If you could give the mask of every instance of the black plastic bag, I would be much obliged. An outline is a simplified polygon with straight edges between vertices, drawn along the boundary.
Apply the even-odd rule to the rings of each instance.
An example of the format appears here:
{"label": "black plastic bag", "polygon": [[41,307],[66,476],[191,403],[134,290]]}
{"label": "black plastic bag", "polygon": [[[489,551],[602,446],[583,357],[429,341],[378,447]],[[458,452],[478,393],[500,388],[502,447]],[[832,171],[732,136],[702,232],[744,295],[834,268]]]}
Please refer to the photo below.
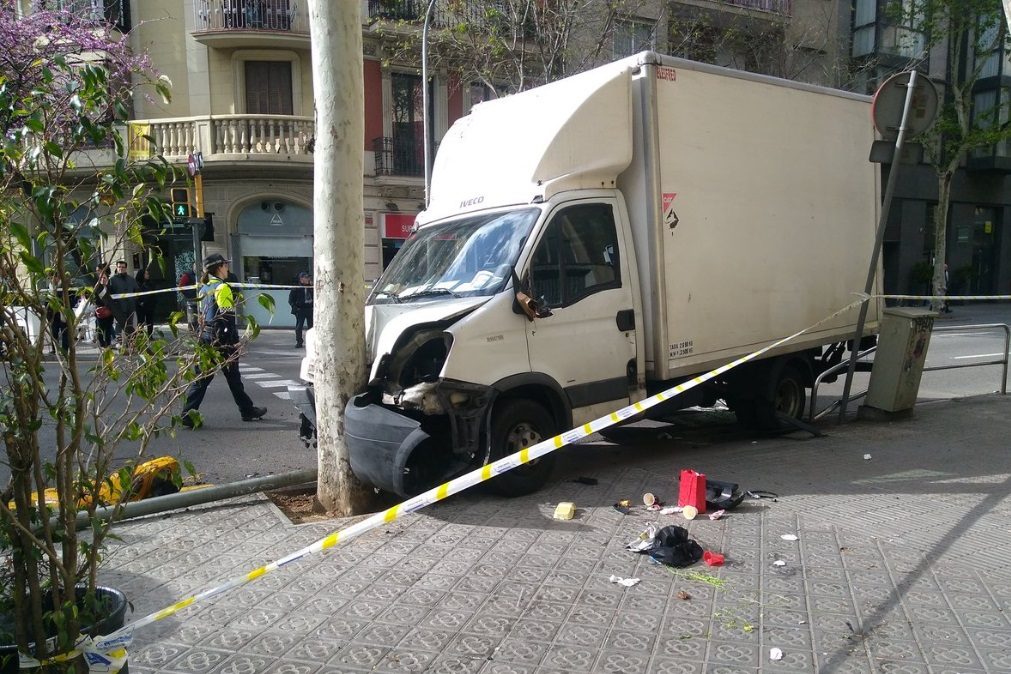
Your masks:
{"label": "black plastic bag", "polygon": [[689,566],[700,560],[703,555],[703,549],[696,541],[690,538],[686,529],[680,526],[673,525],[662,528],[658,533],[655,539],[656,544],[647,552],[652,558],[666,565],[680,568]]}

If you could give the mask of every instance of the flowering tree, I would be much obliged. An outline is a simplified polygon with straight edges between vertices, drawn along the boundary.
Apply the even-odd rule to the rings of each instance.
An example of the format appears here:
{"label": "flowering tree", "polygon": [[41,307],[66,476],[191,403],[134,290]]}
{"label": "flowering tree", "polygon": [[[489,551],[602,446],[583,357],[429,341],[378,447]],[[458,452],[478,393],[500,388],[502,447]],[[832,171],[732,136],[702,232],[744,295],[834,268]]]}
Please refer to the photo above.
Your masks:
{"label": "flowering tree", "polygon": [[[173,169],[160,157],[137,163],[128,161],[123,132],[133,94],[143,86],[154,94],[168,96],[168,84],[153,73],[146,58],[130,51],[127,38],[108,26],[64,12],[41,11],[18,17],[9,2],[0,9],[0,263],[0,420],[5,463],[12,477],[0,489],[0,645],[15,643],[21,652],[42,660],[71,650],[82,627],[93,623],[101,604],[96,594],[101,545],[108,527],[93,516],[98,505],[117,505],[130,498],[135,484],[131,468],[112,468],[113,448],[127,440],[140,454],[159,432],[170,432],[180,420],[168,411],[184,389],[192,358],[213,359],[208,349],[184,358],[171,342],[138,332],[119,349],[107,348],[95,362],[81,359],[75,337],[82,320],[74,307],[92,298],[94,280],[82,276],[82,270],[96,258],[103,240],[107,250],[121,250],[129,240],[140,245],[144,223],[166,222],[166,205],[158,194],[173,177]],[[67,346],[54,339],[55,357],[46,358],[48,324],[66,325]],[[79,512],[89,513],[92,533],[78,537],[76,522]],[[84,666],[72,659],[53,667],[84,671]]]}

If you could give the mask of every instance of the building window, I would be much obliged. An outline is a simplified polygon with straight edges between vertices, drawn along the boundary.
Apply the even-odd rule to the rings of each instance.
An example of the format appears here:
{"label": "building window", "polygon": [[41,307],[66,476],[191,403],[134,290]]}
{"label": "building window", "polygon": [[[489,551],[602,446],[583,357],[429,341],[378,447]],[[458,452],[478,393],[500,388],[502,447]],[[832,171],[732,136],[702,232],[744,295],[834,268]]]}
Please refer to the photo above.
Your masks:
{"label": "building window", "polygon": [[292,65],[290,61],[245,61],[245,110],[247,114],[293,115],[292,74]]}
{"label": "building window", "polygon": [[926,55],[927,36],[925,30],[924,6],[921,0],[898,0],[895,5],[901,8],[901,15],[893,20],[891,8],[887,9],[889,0],[856,0],[853,17],[853,39],[851,51],[854,57],[868,56],[874,54],[890,55],[908,59],[919,59]]}
{"label": "building window", "polygon": [[627,17],[615,19],[613,43],[613,53],[616,58],[629,56],[644,50],[650,50],[655,48],[655,36],[656,22],[648,19]]}

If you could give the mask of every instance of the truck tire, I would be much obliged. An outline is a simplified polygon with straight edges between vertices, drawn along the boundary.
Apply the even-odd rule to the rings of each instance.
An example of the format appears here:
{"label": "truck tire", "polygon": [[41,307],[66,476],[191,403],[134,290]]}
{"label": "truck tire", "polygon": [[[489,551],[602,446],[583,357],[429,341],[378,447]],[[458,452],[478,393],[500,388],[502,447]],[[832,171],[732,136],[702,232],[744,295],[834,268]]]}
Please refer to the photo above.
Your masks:
{"label": "truck tire", "polygon": [[799,419],[803,417],[806,406],[806,388],[805,377],[799,368],[792,364],[786,364],[779,368],[774,368],[764,395],[758,397],[754,402],[754,424],[759,428],[767,430],[775,430],[783,427],[779,414]]}
{"label": "truck tire", "polygon": [[[503,402],[498,410],[494,413],[490,428],[491,460],[496,460],[554,436],[557,432],[555,421],[550,413],[534,401],[522,399],[511,399]],[[489,486],[494,492],[507,496],[518,496],[535,492],[546,483],[554,467],[556,456],[552,453],[506,472],[490,481]]]}

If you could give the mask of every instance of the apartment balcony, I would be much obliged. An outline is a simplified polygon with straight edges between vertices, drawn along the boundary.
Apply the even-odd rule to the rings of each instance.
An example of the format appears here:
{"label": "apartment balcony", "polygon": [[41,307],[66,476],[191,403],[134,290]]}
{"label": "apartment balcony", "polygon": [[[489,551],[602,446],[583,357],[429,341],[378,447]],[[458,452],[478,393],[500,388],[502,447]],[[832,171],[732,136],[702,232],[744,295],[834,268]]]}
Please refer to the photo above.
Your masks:
{"label": "apartment balcony", "polygon": [[424,149],[419,139],[417,142],[413,137],[404,138],[396,137],[378,137],[373,140],[373,147],[376,176],[419,177],[424,175]]}
{"label": "apartment balcony", "polygon": [[193,38],[209,47],[223,48],[244,47],[283,47],[308,48],[310,44],[310,30],[305,0],[192,0],[194,13]]}
{"label": "apartment balcony", "polygon": [[788,17],[792,15],[792,0],[720,0],[720,4],[724,4],[753,11]]}
{"label": "apartment balcony", "polygon": [[[453,28],[461,24],[465,24],[479,30],[483,27],[491,28],[495,23],[507,28],[510,24],[508,3],[503,0],[436,0],[430,19],[430,26],[435,29]],[[399,22],[420,27],[423,22],[428,4],[428,0],[367,0],[365,15],[369,24],[381,21],[391,23]]]}
{"label": "apartment balcony", "polygon": [[131,27],[130,16],[130,0],[57,0],[46,6],[55,11],[64,11],[87,20],[104,22],[113,26],[119,31],[124,33],[129,31]]}
{"label": "apartment balcony", "polygon": [[267,172],[275,175],[280,166],[310,173],[314,164],[311,149],[315,129],[312,117],[266,115],[223,115],[194,117],[130,121],[127,132],[129,158],[142,159],[162,154],[170,163],[183,164],[191,152],[201,152],[205,165],[205,173],[212,173],[217,169],[227,169],[230,175],[253,175]]}

